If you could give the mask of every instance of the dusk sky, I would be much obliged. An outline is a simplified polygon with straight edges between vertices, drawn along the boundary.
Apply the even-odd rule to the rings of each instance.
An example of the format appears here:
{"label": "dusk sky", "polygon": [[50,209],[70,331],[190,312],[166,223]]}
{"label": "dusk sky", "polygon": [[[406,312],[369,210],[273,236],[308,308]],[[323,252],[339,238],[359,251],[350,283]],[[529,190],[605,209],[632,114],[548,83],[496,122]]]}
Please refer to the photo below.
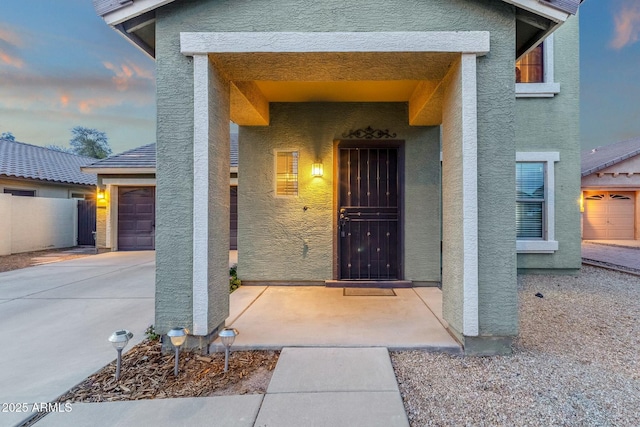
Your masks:
{"label": "dusk sky", "polygon": [[[111,147],[115,153],[155,141],[155,65],[153,61],[110,28],[96,14],[90,0],[0,0],[0,132],[12,132],[18,141],[39,145],[68,145],[72,128],[77,125],[96,128],[107,133]],[[583,148],[590,148],[640,136],[640,0],[586,0],[581,7],[581,127]]]}

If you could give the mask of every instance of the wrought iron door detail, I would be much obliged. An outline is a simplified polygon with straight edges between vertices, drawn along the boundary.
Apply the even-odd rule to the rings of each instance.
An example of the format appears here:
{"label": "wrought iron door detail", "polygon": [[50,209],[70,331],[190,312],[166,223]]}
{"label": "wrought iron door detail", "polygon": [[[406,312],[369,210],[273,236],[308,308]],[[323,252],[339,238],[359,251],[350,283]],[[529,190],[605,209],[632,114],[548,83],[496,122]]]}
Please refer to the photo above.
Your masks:
{"label": "wrought iron door detail", "polygon": [[340,278],[344,280],[391,280],[399,278],[399,254],[398,247],[400,192],[398,161],[399,150],[396,146],[389,148],[339,148],[339,155],[339,196],[338,229],[340,268]]}
{"label": "wrought iron door detail", "polygon": [[350,132],[346,132],[341,135],[345,138],[365,139],[369,140],[374,139],[395,138],[397,134],[395,133],[390,133],[388,129],[374,129],[369,126],[363,129],[351,130]]}

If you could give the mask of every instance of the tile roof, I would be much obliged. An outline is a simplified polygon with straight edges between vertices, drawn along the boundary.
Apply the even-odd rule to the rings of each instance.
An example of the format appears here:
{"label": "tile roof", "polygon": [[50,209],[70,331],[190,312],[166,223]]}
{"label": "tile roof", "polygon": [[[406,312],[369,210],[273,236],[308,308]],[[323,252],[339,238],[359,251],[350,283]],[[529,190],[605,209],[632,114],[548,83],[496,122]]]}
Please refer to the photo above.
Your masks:
{"label": "tile roof", "polygon": [[0,175],[4,176],[83,185],[96,185],[97,180],[95,176],[81,172],[80,167],[90,164],[97,159],[66,153],[38,146],[4,139],[0,139]]}
{"label": "tile roof", "polygon": [[114,168],[156,168],[156,144],[152,143],[123,152],[95,162],[84,168],[87,169]]}
{"label": "tile roof", "polygon": [[[120,168],[156,168],[156,144],[153,143],[126,151],[98,161],[84,168],[85,169]],[[230,167],[238,167],[238,133],[230,133]]]}
{"label": "tile roof", "polygon": [[621,162],[625,160],[640,154],[640,138],[633,139],[595,148],[592,150],[586,150],[581,153],[581,172],[582,176],[586,176]]}

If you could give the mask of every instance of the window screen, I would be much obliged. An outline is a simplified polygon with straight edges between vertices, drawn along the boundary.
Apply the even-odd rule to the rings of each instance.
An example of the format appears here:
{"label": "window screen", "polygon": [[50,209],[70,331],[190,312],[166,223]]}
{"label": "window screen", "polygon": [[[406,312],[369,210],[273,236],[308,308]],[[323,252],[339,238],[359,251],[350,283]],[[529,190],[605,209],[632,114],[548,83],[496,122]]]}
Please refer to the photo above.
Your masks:
{"label": "window screen", "polygon": [[544,226],[545,192],[544,173],[545,163],[521,162],[516,164],[516,213],[517,239],[540,239],[544,238]]}
{"label": "window screen", "polygon": [[298,196],[298,151],[278,151],[276,154],[276,195],[281,196]]}

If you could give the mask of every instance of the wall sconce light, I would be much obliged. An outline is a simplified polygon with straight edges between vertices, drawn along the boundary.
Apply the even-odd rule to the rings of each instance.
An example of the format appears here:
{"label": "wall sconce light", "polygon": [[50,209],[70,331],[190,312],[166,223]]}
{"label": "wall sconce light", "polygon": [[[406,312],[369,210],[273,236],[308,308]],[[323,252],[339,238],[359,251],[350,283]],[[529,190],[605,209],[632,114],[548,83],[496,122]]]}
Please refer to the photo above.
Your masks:
{"label": "wall sconce light", "polygon": [[97,200],[104,200],[106,198],[105,191],[106,190],[99,189],[97,192]]}
{"label": "wall sconce light", "polygon": [[323,163],[321,162],[316,162],[312,164],[312,176],[315,177],[322,177],[323,175]]}
{"label": "wall sconce light", "polygon": [[581,191],[581,195],[579,201],[580,212],[583,213],[584,213],[585,209],[584,208],[584,195]]}

